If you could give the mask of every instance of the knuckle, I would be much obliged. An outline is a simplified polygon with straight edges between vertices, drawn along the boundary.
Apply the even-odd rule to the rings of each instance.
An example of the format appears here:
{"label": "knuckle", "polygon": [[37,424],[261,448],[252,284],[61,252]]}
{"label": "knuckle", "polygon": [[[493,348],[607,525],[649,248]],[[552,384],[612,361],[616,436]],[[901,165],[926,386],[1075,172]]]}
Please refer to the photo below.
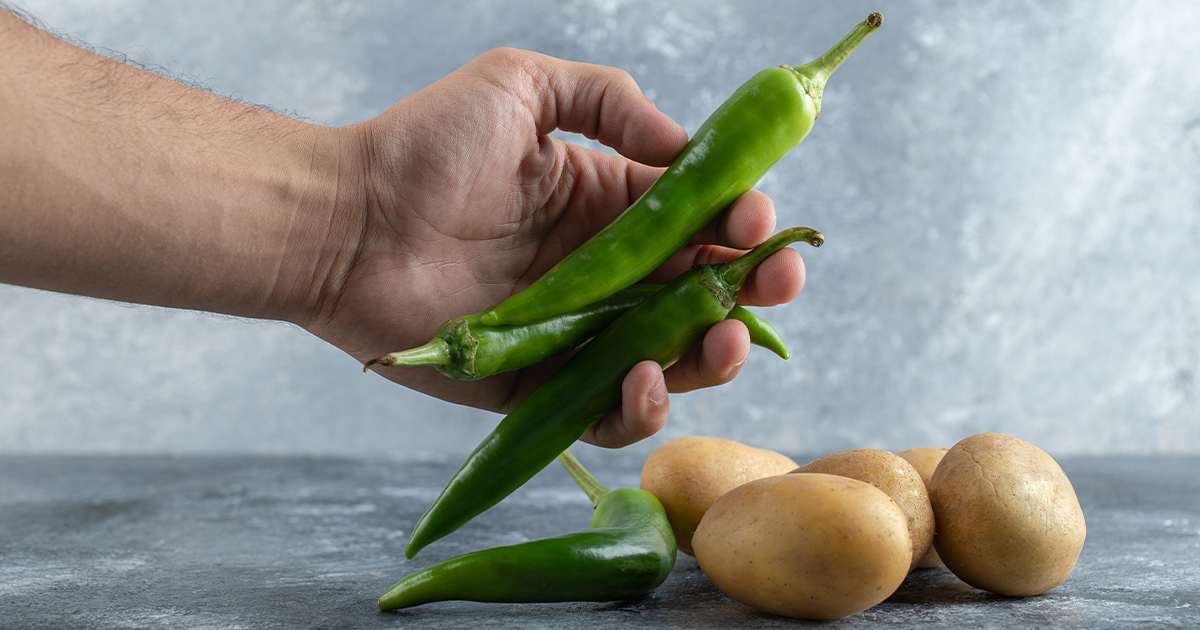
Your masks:
{"label": "knuckle", "polygon": [[628,71],[619,68],[607,67],[598,77],[600,81],[602,94],[611,95],[623,100],[632,98],[645,97],[636,81]]}
{"label": "knuckle", "polygon": [[625,87],[637,89],[637,82],[629,72],[621,68],[611,67],[609,79],[612,83]]}
{"label": "knuckle", "polygon": [[550,91],[550,72],[544,55],[512,47],[499,47],[487,51],[479,55],[472,63],[478,65],[482,76],[494,86],[532,111],[538,110],[544,106],[543,95]]}
{"label": "knuckle", "polygon": [[529,51],[510,47],[500,47],[484,52],[476,58],[477,62],[493,70],[499,75],[513,79],[519,82],[525,83],[544,74],[540,64],[538,55]]}
{"label": "knuckle", "polygon": [[528,54],[527,52],[516,48],[508,47],[500,47],[483,52],[478,58],[480,61],[500,66],[512,66],[521,64]]}

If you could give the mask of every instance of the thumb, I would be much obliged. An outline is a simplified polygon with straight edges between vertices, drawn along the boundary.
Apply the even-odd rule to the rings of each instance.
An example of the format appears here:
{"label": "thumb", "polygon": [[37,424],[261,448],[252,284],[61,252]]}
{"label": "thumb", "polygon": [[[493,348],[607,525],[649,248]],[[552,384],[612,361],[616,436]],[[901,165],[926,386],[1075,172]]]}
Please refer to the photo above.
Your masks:
{"label": "thumb", "polygon": [[617,68],[563,60],[533,52],[510,49],[498,49],[485,54],[489,62],[515,65],[526,79],[515,86],[524,93],[518,95],[531,114],[538,134],[545,135],[556,129],[580,134],[610,147],[631,160],[654,166],[668,166],[682,150],[688,141],[686,131],[658,109],[642,92],[632,77],[626,72]]}

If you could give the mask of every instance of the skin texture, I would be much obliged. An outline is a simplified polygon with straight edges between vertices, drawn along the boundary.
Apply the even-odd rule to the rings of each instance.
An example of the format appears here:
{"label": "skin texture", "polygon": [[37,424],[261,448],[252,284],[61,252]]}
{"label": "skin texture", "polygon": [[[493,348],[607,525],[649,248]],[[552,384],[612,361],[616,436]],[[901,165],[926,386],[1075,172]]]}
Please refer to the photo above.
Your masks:
{"label": "skin texture", "polygon": [[975,587],[1010,596],[1038,595],[1064,582],[1074,568],[1087,534],[1084,516],[1070,481],[1052,458],[1038,447],[1012,436],[986,433],[967,437],[948,451],[930,480],[930,495],[937,520],[936,548],[945,565],[962,580]]}
{"label": "skin texture", "polygon": [[[684,147],[688,134],[653,106],[626,72],[512,49],[493,50],[365,123],[336,128],[313,125],[220,98],[96,55],[49,36],[0,9],[0,211],[0,282],[129,302],[293,322],[363,362],[389,351],[421,345],[447,320],[494,305],[530,283],[625,209]],[[610,448],[626,445],[659,431],[670,409],[667,394],[722,384],[735,377],[750,348],[743,324],[729,320],[711,328],[703,343],[665,372],[651,361],[636,365],[625,378],[623,403],[583,438]],[[728,260],[771,235],[776,217],[769,197],[751,190],[646,280],[663,284],[695,264]],[[380,369],[380,373],[397,383],[451,402],[507,413],[560,366],[560,360],[474,382],[453,382],[429,367]],[[804,285],[804,267],[798,253],[789,248],[762,264],[738,297],[744,305],[774,305],[792,300]],[[555,129],[580,133],[617,150],[617,157],[569,145],[546,135]]]}
{"label": "skin texture", "polygon": [[925,484],[914,467],[903,458],[890,452],[874,449],[859,449],[830,454],[808,463],[796,469],[794,473],[820,473],[838,475],[855,479],[868,483],[880,489],[898,505],[906,516],[910,532],[913,562],[910,570],[917,567],[917,563],[932,547],[934,535],[934,517]]}
{"label": "skin texture", "polygon": [[[949,449],[942,447],[919,447],[898,452],[896,454],[909,462],[919,473],[927,489],[933,473],[945,454]],[[916,568],[932,568],[943,564],[935,548],[931,546],[929,550],[917,563]]]}
{"label": "skin texture", "polygon": [[704,514],[719,497],[736,487],[753,480],[786,473],[796,467],[796,463],[790,458],[778,453],[715,437],[691,436],[673,440],[659,447],[647,458],[642,470],[640,488],[655,495],[663,505],[674,532],[679,550],[693,556],[692,537]]}
{"label": "skin texture", "polygon": [[773,614],[806,619],[834,619],[860,612],[888,598],[904,580],[911,562],[911,547],[906,516],[888,496],[870,484],[840,476],[820,474],[788,474],[752,481],[730,491],[713,504],[702,520],[693,539],[698,564],[714,584],[726,594],[746,604]]}

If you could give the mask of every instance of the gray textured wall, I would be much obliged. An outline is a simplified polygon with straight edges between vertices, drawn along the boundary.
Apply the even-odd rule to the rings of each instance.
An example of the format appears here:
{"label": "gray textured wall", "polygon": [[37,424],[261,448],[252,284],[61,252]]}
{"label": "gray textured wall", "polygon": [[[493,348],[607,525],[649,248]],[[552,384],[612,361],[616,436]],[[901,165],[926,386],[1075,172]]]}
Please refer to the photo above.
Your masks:
{"label": "gray textured wall", "polygon": [[[806,63],[874,9],[886,13],[885,25],[833,77],[814,133],[759,184],[777,201],[781,226],[807,223],[827,234],[826,247],[805,253],[809,285],[795,303],[766,311],[795,351],[788,363],[756,349],[740,377],[729,386],[673,397],[669,427],[638,450],[680,435],[708,433],[793,452],[951,443],[968,434],[989,429],[1019,435],[1055,453],[1200,451],[1200,69],[1200,41],[1190,29],[1200,21],[1200,2],[991,2],[829,3],[594,1],[383,2],[370,0],[159,3],[148,0],[25,0],[21,5],[56,29],[198,80],[217,91],[335,126],[369,118],[489,48],[506,45],[628,69],[663,110],[692,131],[737,85],[763,66]],[[290,326],[115,304],[0,285],[0,452],[234,451],[392,454],[398,456],[466,453],[499,417],[436,401],[360,373],[356,362]]]}

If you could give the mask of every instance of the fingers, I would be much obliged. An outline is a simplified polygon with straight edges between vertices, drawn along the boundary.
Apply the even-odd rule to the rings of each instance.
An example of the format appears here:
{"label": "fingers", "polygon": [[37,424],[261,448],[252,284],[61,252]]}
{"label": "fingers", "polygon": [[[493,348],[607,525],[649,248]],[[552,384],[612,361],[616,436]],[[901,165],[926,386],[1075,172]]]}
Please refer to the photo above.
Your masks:
{"label": "fingers", "polygon": [[635,161],[656,166],[668,166],[687,143],[687,134],[683,128],[657,109],[627,72],[615,68],[563,60],[540,54],[512,49],[498,49],[485,54],[482,58],[485,63],[499,64],[502,69],[517,69],[523,81],[512,86],[523,91],[520,96],[534,118],[537,134],[545,135],[556,129],[577,133],[596,140]]}
{"label": "fingers", "polygon": [[773,202],[768,196],[758,190],[751,190],[741,196],[723,213],[692,238],[690,243],[670,258],[651,275],[649,282],[665,283],[697,264],[706,264],[723,262],[736,257],[766,240],[774,231],[777,219]]}
{"label": "fingers", "polygon": [[692,243],[717,244],[732,248],[748,250],[763,242],[774,233],[777,220],[774,204],[770,197],[760,191],[752,189],[743,194],[724,212],[715,220],[711,222],[692,239]]}
{"label": "fingers", "polygon": [[589,430],[581,439],[595,445],[610,448],[618,448],[632,444],[658,432],[665,424],[669,410],[668,390],[661,368],[655,361],[644,361],[636,364],[623,381],[621,407],[611,412]]}
{"label": "fingers", "polygon": [[727,383],[737,375],[748,356],[750,344],[749,333],[743,324],[735,320],[727,320],[712,327],[703,340],[682,359],[664,372],[654,361],[643,361],[633,368],[623,382],[621,407],[611,412],[585,433],[581,440],[601,447],[618,448],[632,444],[656,433],[663,428],[669,413],[668,391],[678,393]]}
{"label": "fingers", "polygon": [[749,333],[744,324],[735,320],[726,320],[711,327],[705,336],[704,340],[663,373],[669,392],[680,393],[727,383],[737,375],[748,356],[750,347]]}
{"label": "fingers", "polygon": [[804,287],[806,276],[805,265],[799,252],[791,248],[786,248],[769,257],[750,273],[738,297],[738,304],[753,306],[770,306],[787,303],[796,298]]}
{"label": "fingers", "polygon": [[[789,302],[796,298],[803,289],[806,278],[805,265],[799,252],[792,248],[786,248],[769,257],[750,273],[736,301],[743,306],[773,306]],[[695,265],[726,262],[740,256],[745,251],[713,245],[688,245],[644,279],[646,283],[665,284]]]}

